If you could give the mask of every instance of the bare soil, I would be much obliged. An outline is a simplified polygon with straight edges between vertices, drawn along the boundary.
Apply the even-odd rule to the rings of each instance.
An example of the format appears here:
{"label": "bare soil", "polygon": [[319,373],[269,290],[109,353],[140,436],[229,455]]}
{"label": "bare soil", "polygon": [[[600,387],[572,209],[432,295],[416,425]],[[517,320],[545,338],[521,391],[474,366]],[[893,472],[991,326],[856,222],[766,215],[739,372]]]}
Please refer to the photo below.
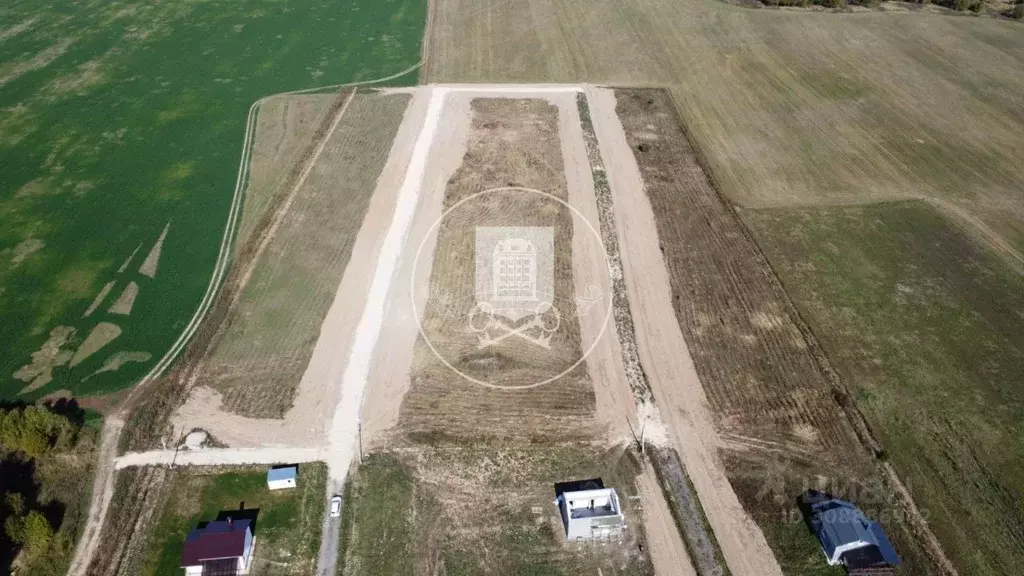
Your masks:
{"label": "bare soil", "polygon": [[[366,275],[371,274],[376,252],[394,207],[395,177],[403,172],[409,156],[407,142],[414,138],[422,118],[407,108],[408,96],[359,94],[346,114],[353,114],[336,129],[337,142],[322,156],[327,166],[311,175],[308,185],[318,190],[303,192],[275,240],[268,245],[269,262],[254,273],[257,284],[239,302],[238,321],[229,328],[222,345],[206,360],[209,373],[198,382],[217,383],[216,378],[229,375],[240,383],[235,396],[250,405],[279,400],[271,409],[285,418],[250,418],[222,406],[226,398],[209,386],[197,385],[174,417],[176,429],[202,427],[229,446],[321,446],[340,392],[337,380],[344,365],[342,352],[350,348],[353,331],[366,300]],[[340,186],[337,170],[360,170],[360,175],[347,178]],[[274,319],[283,312],[292,319],[284,328]],[[279,280],[268,283],[259,281],[266,270]],[[368,203],[362,214],[355,201],[360,197]],[[293,262],[285,261],[298,250],[304,253]],[[325,241],[325,230],[330,230],[329,241]],[[347,219],[341,219],[341,214],[353,214]],[[370,183],[379,175],[376,187]],[[356,255],[346,262],[347,253]]]}
{"label": "bare soil", "polygon": [[[475,303],[475,255],[476,226],[532,226],[554,228],[555,307],[573,301],[574,291],[571,252],[574,230],[570,210],[554,200],[535,194],[511,190],[482,195],[453,209],[440,223],[431,277],[430,294],[422,319],[423,333],[437,351],[437,355],[422,338],[415,347],[410,389],[402,406],[402,426],[409,434],[427,436],[531,438],[586,436],[595,398],[583,363],[571,368],[582,355],[578,321],[566,311],[548,349],[513,338],[480,350],[476,336],[464,325]],[[478,98],[471,102],[472,116],[468,147],[462,164],[449,181],[443,203],[447,210],[473,194],[494,188],[512,186],[537,189],[564,200],[567,196],[558,127],[558,108],[542,100]],[[570,371],[554,382],[528,390],[494,390],[455,375],[438,356],[472,378],[508,387],[526,387]]]}
{"label": "bare soil", "polygon": [[[641,426],[623,367],[615,330],[604,314],[585,314],[579,321],[579,340],[583,349],[594,345],[584,364],[593,393],[588,416],[577,407],[548,406],[546,415],[523,411],[536,405],[530,395],[552,398],[558,387],[575,382],[566,378],[529,390],[495,390],[465,381],[431,356],[441,382],[428,389],[418,378],[424,371],[412,361],[423,357],[424,341],[417,339],[416,311],[437,318],[444,306],[431,306],[427,297],[438,297],[438,260],[449,256],[443,252],[444,235],[474,227],[472,219],[446,219],[432,237],[430,227],[452,201],[451,186],[476,182],[479,189],[520,183],[518,173],[508,174],[524,163],[531,168],[529,177],[564,177],[565,197],[573,207],[570,255],[556,242],[556,251],[571,261],[571,271],[559,266],[560,274],[570,274],[578,296],[593,288],[605,299],[598,305],[606,309],[611,291],[608,264],[598,237],[587,228],[599,223],[591,166],[580,125],[576,91],[546,86],[482,86],[452,88],[424,179],[419,203],[380,339],[389,345],[377,347],[362,415],[364,450],[394,449],[413,440],[420,451],[456,454],[470,448],[515,476],[537,464],[503,457],[501,448],[526,446],[551,474],[549,454],[566,448],[556,444],[564,438],[577,438],[589,446],[627,443]],[[655,568],[665,573],[675,572],[688,555],[660,491],[643,496],[643,507],[659,520],[643,527],[660,546]],[[436,498],[456,506],[475,501],[482,483],[437,486]],[[439,349],[458,344],[460,312],[455,312]],[[516,211],[515,205],[474,215],[490,222]],[[476,528],[462,527],[456,533],[494,534],[494,523]],[[533,149],[545,160],[540,169],[529,162]],[[414,272],[411,260],[422,242],[424,248]],[[472,285],[464,270],[447,274],[442,279],[463,274],[463,283]],[[467,242],[468,267],[473,267],[473,245]],[[406,294],[412,287],[418,305],[413,308]],[[528,195],[498,200],[532,202]],[[440,383],[458,387],[459,398],[449,392]],[[566,209],[558,204],[555,216],[563,219]],[[650,437],[665,438],[652,424]],[[484,174],[466,175],[467,165]],[[640,515],[639,507],[628,514],[632,519]],[[509,352],[527,357],[528,349]],[[442,261],[443,270],[451,270],[452,264]],[[516,112],[532,122],[517,121]],[[504,138],[492,143],[495,131]],[[393,408],[405,396],[397,414]],[[528,140],[534,147],[522,150]],[[494,121],[496,109],[503,115]],[[452,512],[461,518],[466,512]],[[556,124],[558,135],[550,132]]]}
{"label": "bare soil", "polygon": [[89,334],[81,344],[70,361],[70,366],[75,366],[99,351],[112,341],[119,337],[122,332],[121,328],[113,323],[105,322],[101,322],[92,329]]}
{"label": "bare soil", "polygon": [[[82,317],[89,317],[103,302],[115,285],[115,281],[108,281],[96,296]],[[123,271],[119,269],[119,273]]]}
{"label": "bare soil", "polygon": [[110,314],[129,315],[131,312],[136,298],[139,292],[138,284],[134,282],[129,282],[117,300],[112,304],[108,310]]}
{"label": "bare soil", "polygon": [[[622,124],[616,114],[616,95],[607,89],[590,89],[587,96],[593,128],[599,140],[604,173],[610,187],[602,214],[614,232],[623,286],[616,290],[628,292],[628,303],[616,304],[616,324],[622,340],[635,340],[633,355],[623,355],[623,362],[637,364],[633,385],[639,408],[645,415],[642,441],[654,444],[658,449],[652,452],[664,477],[667,469],[680,471],[675,481],[664,484],[666,494],[675,501],[678,524],[686,538],[696,567],[702,575],[723,572],[726,562],[731,573],[757,575],[780,574],[781,570],[758,527],[742,507],[727,478],[723,463],[717,458],[718,436],[710,409],[683,335],[674,315],[668,271],[660,251],[653,207],[644,193],[644,183]],[[652,424],[659,425],[662,439],[646,433]],[[722,552],[721,558],[707,550],[715,539]],[[692,505],[698,498],[711,527]],[[621,314],[629,314],[631,322],[618,322]]]}
{"label": "bare soil", "polygon": [[818,366],[799,330],[790,317],[785,294],[764,258],[729,205],[719,197],[701,166],[664,91],[663,90],[617,90],[617,110],[644,180],[645,189],[656,217],[661,251],[669,271],[675,311],[712,409],[721,416],[720,433],[755,437],[795,448],[801,455],[809,450],[824,455],[837,449],[844,451],[857,447],[856,438],[833,397],[830,385]]}
{"label": "bare soil", "polygon": [[249,184],[247,188],[237,237],[240,244],[246,242],[250,237],[288,173],[309,146],[336,96],[328,94],[275,96],[263,101],[259,106],[256,130],[250,162]]}
{"label": "bare soil", "polygon": [[139,269],[139,273],[150,278],[155,278],[157,271],[162,250],[162,247],[170,228],[170,222],[168,222],[153,246],[150,250]]}
{"label": "bare soil", "polygon": [[52,371],[54,367],[61,366],[67,363],[72,357],[71,350],[61,350],[71,339],[75,333],[75,328],[66,326],[57,326],[50,331],[50,336],[40,349],[32,354],[32,362],[21,367],[12,376],[19,380],[31,383],[20,392],[26,393],[44,386],[52,380]]}

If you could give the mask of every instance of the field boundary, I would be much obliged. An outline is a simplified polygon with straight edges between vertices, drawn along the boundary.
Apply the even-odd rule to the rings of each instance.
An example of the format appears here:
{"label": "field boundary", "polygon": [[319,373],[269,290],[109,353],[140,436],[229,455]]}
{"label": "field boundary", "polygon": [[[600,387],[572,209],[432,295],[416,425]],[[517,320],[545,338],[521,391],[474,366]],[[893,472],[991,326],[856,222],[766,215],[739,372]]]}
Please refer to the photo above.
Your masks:
{"label": "field boundary", "polygon": [[[612,307],[617,337],[620,345],[621,361],[637,406],[649,405],[655,413],[659,412],[648,377],[642,365],[618,241],[619,229],[615,221],[612,193],[597,138],[586,93],[581,91],[576,98],[580,119],[580,129],[583,135],[593,179],[603,246],[605,252],[612,292]],[[656,449],[651,459],[663,490],[670,498],[666,498],[692,561],[700,576],[721,576],[729,573],[713,531],[706,524],[703,508],[693,487],[689,482],[666,483],[662,477],[662,467],[678,468],[685,477],[686,469],[676,450]],[[635,439],[639,451],[645,454],[645,446],[642,436]],[[685,503],[689,513],[698,508],[700,513],[684,516],[682,508]]]}
{"label": "field boundary", "polygon": [[851,425],[863,448],[870,454],[884,474],[885,479],[907,513],[908,527],[923,543],[931,560],[948,576],[958,576],[958,572],[945,554],[940,544],[924,518],[909,492],[890,463],[884,461],[884,448],[876,438],[863,414],[857,407],[854,399],[831,363],[810,326],[799,311],[774,268],[756,239],[736,212],[736,206],[723,194],[720,183],[715,176],[703,151],[684,121],[680,103],[670,94],[675,119],[692,150],[699,166],[706,174],[711,187],[725,205],[732,208],[728,213],[739,222],[739,229],[756,250],[766,267],[770,282],[778,287],[787,312],[806,343],[812,359],[831,384],[833,399]]}
{"label": "field boundary", "polygon": [[422,68],[426,62],[421,59],[418,63],[394,74],[376,79],[310,88],[272,94],[260,98],[251,105],[248,112],[236,185],[218,256],[210,282],[198,308],[176,341],[149,373],[133,385],[118,409],[106,417],[101,435],[107,442],[99,450],[88,519],[77,542],[69,571],[69,576],[79,576],[87,570],[97,547],[114,489],[114,463],[122,440],[121,436],[131,411],[131,401],[150,384],[158,379],[189,343],[218,294],[229,263],[233,261],[231,246],[237,232],[238,216],[249,179],[249,166],[255,134],[256,119],[260,104],[273,97],[303,94],[383,83],[404,76]]}
{"label": "field boundary", "polygon": [[209,309],[223,279],[229,262],[233,259],[231,248],[237,229],[238,218],[249,179],[249,167],[255,135],[256,122],[259,108],[263,102],[272,98],[284,96],[308,94],[383,83],[411,73],[424,66],[425,60],[421,59],[418,63],[404,70],[386,77],[370,80],[317,87],[277,93],[262,97],[251,105],[248,111],[236,186],[233,194],[232,203],[211,281],[198,308],[179,337],[168,351],[148,373],[133,386],[134,390],[160,376],[178,356],[197,329],[199,324]]}

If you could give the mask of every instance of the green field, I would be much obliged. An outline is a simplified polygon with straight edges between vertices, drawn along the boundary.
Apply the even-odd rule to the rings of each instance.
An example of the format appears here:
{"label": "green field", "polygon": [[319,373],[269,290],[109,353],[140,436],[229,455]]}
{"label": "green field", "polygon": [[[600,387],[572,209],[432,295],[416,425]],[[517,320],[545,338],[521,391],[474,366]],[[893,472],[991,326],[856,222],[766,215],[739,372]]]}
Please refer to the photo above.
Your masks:
{"label": "green field", "polygon": [[[296,489],[271,491],[266,487],[266,467],[230,471],[209,469],[182,469],[170,475],[166,502],[149,534],[148,549],[140,575],[145,576],[178,576],[182,571],[180,564],[185,536],[202,521],[212,521],[239,508],[242,502],[247,510],[259,509],[255,520],[253,572],[266,575],[306,574],[312,571],[319,551],[321,525],[326,506],[325,498],[326,466],[321,463],[301,464]],[[243,514],[235,518],[249,518]]]}
{"label": "green field", "polygon": [[[639,503],[627,498],[636,494],[634,479],[641,470],[634,454],[615,449],[603,453],[586,445],[532,446],[528,448],[500,448],[484,444],[461,446],[446,444],[418,449],[416,454],[379,453],[368,456],[351,475],[346,486],[346,505],[344,510],[338,574],[347,576],[392,574],[501,575],[555,576],[572,574],[589,575],[647,576],[654,571],[645,553]],[[587,546],[565,545],[557,509],[553,504],[555,482],[596,477],[617,489],[630,532],[624,543]]]}
{"label": "green field", "polygon": [[[39,386],[21,397],[30,400],[62,388],[80,396],[119,391],[144,374],[166,351],[194,314],[214,268],[236,182],[247,113],[254,100],[275,92],[384,77],[418,63],[426,9],[426,0],[367,0],[342,6],[325,0],[288,1],[129,3],[13,0],[0,7],[0,323],[0,397],[14,397],[33,381]],[[70,369],[71,355],[100,322],[118,326],[120,336]],[[168,231],[154,279],[137,271],[165,227]],[[130,281],[139,287],[130,316],[107,312]],[[115,284],[87,319],[82,316],[108,282]],[[89,377],[109,361],[122,367]],[[415,73],[392,83],[415,83]],[[55,365],[49,382],[44,370]]]}
{"label": "green field", "polygon": [[1024,416],[1024,278],[925,203],[914,201],[851,207],[746,210],[742,213],[802,314],[807,319],[856,401],[946,552],[964,575],[1012,574],[1024,560],[1024,438],[1021,434]]}

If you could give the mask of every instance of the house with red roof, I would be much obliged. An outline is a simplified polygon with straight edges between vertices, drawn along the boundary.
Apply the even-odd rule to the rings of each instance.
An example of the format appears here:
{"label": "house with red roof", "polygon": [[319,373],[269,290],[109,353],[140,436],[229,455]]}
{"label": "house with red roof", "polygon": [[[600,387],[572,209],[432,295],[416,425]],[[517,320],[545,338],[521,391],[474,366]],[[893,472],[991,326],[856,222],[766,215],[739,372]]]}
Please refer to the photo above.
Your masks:
{"label": "house with red roof", "polygon": [[191,530],[185,540],[181,563],[187,576],[232,576],[248,574],[251,567],[253,543],[252,521],[247,519],[234,520],[230,516],[226,520],[211,522],[202,527]]}

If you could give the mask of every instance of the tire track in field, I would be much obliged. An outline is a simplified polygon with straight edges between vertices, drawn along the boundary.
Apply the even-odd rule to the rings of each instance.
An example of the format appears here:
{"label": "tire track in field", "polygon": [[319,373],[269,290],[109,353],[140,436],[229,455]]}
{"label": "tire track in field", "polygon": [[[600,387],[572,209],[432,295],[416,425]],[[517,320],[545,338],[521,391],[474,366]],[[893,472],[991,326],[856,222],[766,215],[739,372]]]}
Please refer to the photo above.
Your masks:
{"label": "tire track in field", "polygon": [[271,98],[283,96],[307,94],[323,91],[383,83],[401,77],[419,69],[426,63],[422,60],[416,64],[402,71],[383,78],[357,82],[331,85],[278,93],[262,97],[252,104],[248,112],[242,150],[233,198],[213,275],[199,306],[179,337],[155,366],[135,385],[135,389],[159,377],[182,351],[210,307],[224,277],[231,254],[231,247],[237,228],[238,220],[249,176],[249,161],[251,157],[258,111],[261,104]]}

